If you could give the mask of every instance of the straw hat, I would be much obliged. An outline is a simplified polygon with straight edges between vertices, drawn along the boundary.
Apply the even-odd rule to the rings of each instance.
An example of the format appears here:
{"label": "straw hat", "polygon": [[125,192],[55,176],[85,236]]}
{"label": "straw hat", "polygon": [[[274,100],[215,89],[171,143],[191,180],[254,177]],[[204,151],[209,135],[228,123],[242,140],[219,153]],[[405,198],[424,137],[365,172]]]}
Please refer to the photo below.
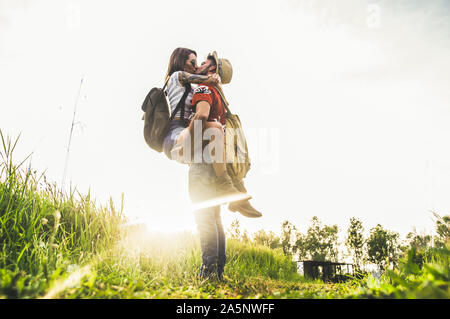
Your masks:
{"label": "straw hat", "polygon": [[215,60],[217,66],[216,71],[216,72],[221,78],[221,80],[222,84],[227,84],[231,82],[233,71],[231,63],[227,59],[221,58],[219,59],[216,51],[212,51],[214,52],[208,56],[212,56]]}

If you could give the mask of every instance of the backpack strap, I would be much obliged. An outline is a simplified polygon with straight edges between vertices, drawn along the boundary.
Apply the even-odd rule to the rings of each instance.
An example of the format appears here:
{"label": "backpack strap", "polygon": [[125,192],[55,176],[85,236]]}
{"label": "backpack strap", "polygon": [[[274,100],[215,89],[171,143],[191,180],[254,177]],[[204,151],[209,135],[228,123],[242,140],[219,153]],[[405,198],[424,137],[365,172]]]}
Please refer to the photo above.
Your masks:
{"label": "backpack strap", "polygon": [[228,105],[229,105],[228,101],[226,100],[223,92],[221,88],[221,87],[218,86],[214,86],[217,90],[221,98],[223,104],[228,114],[229,112],[230,116],[232,114],[230,110]]}
{"label": "backpack strap", "polygon": [[[186,83],[185,86],[185,91],[182,98],[183,104],[181,105],[180,118],[183,122],[185,122],[184,118],[185,112],[185,103],[187,96],[191,90],[191,85],[190,83]],[[181,100],[180,101],[181,103]]]}
{"label": "backpack strap", "polygon": [[169,76],[165,82],[164,86],[163,86],[162,90],[163,92],[166,87],[170,79],[170,78]]}
{"label": "backpack strap", "polygon": [[191,86],[188,82],[185,86],[185,91],[182,97],[170,117],[169,122],[171,122],[175,116],[175,115],[181,108],[181,112],[180,119],[182,119],[184,122],[185,103],[186,99],[188,95],[191,90]]}

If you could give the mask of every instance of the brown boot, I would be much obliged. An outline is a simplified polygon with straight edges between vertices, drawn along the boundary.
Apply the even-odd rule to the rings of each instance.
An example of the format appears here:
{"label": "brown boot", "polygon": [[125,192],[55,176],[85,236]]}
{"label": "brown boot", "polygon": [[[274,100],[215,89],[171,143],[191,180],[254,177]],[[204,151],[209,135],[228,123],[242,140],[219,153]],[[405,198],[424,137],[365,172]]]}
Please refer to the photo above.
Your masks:
{"label": "brown boot", "polygon": [[[228,209],[233,212],[239,211],[237,212],[241,213],[244,216],[251,218],[257,218],[262,216],[261,212],[257,211],[249,202],[248,200],[244,201],[236,202],[229,204]],[[247,192],[247,191],[242,180],[233,180],[233,183],[236,188],[237,189],[242,192]]]}
{"label": "brown boot", "polygon": [[227,200],[223,203],[228,203],[246,200],[250,199],[252,197],[249,195],[245,193],[247,192],[242,192],[237,189],[236,188],[233,184],[233,183],[227,172],[225,171],[221,176],[217,177],[216,183],[217,191],[218,195],[222,196],[229,197],[229,200]]}
{"label": "brown boot", "polygon": [[233,179],[233,182],[232,180],[234,187],[235,185],[235,188],[241,192],[247,193],[247,189],[246,189],[242,180],[239,180]]}
{"label": "brown boot", "polygon": [[251,218],[257,218],[262,216],[262,214],[258,211],[250,204],[248,200],[243,201],[235,202],[229,204],[228,209],[233,212],[239,211],[237,212],[241,213],[244,216]]}

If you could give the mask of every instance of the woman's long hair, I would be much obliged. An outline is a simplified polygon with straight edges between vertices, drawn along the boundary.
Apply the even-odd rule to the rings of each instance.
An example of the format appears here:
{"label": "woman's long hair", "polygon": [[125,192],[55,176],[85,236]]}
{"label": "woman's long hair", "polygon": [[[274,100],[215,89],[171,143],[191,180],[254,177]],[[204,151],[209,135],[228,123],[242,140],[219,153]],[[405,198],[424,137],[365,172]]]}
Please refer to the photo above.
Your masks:
{"label": "woman's long hair", "polygon": [[184,70],[184,67],[186,62],[189,57],[190,54],[195,54],[193,55],[197,56],[196,52],[190,49],[180,47],[175,49],[172,53],[170,57],[167,73],[165,79],[166,80],[175,72]]}

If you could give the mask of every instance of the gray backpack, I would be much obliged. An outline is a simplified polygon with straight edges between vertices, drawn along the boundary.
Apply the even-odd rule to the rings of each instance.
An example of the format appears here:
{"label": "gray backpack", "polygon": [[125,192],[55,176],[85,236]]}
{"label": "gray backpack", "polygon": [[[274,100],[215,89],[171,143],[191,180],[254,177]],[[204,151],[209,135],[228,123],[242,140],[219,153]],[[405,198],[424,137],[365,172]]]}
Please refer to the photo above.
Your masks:
{"label": "gray backpack", "polygon": [[164,139],[167,135],[170,123],[180,108],[181,110],[181,118],[184,119],[184,107],[185,101],[191,89],[190,84],[185,85],[186,89],[180,101],[172,114],[167,101],[167,94],[164,90],[168,83],[168,79],[161,90],[161,88],[152,88],[145,98],[141,108],[145,113],[143,117],[144,123],[144,138],[148,146],[158,152],[162,152]]}

